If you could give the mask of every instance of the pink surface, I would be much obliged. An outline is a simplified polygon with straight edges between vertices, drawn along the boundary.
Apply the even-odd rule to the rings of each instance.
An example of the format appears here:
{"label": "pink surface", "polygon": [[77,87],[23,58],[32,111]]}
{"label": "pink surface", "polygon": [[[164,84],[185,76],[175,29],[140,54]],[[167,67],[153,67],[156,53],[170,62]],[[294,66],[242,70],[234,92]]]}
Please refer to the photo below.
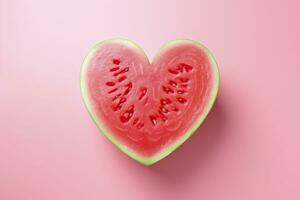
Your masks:
{"label": "pink surface", "polygon": [[[300,199],[300,130],[299,126],[300,100],[300,58],[300,29],[299,25],[300,13],[300,2],[296,0],[239,1],[235,0],[219,1],[161,1],[157,0],[147,1],[76,1],[0,0],[0,176],[0,200],[11,200],[70,199],[74,200],[89,199],[128,199],[132,200],[199,199],[215,200],[224,199],[232,200],[265,199]],[[142,46],[151,58],[160,45],[177,37],[185,37],[201,41],[210,48],[219,62],[221,74],[221,88],[217,103],[205,123],[193,137],[177,151],[156,165],[149,168],[140,165],[123,155],[100,134],[86,112],[80,95],[79,84],[79,73],[81,61],[91,46],[97,41],[116,36],[122,36],[130,38]]]}

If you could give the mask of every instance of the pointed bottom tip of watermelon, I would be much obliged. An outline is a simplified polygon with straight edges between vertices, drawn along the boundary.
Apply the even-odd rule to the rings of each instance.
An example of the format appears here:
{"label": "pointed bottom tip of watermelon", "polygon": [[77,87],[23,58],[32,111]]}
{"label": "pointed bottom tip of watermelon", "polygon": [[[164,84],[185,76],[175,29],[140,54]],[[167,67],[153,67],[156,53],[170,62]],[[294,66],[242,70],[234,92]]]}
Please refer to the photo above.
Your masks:
{"label": "pointed bottom tip of watermelon", "polygon": [[149,160],[141,161],[136,160],[139,162],[139,163],[145,166],[149,166],[153,165],[159,161],[152,161],[150,158]]}

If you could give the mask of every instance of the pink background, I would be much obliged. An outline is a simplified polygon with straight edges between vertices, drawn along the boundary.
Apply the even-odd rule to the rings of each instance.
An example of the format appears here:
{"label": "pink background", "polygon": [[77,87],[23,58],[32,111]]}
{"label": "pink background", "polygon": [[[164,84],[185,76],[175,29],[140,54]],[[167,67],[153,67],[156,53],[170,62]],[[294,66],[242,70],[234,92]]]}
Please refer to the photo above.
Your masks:
{"label": "pink background", "polygon": [[[196,199],[215,200],[226,199],[231,200],[266,199],[270,200],[289,199],[300,199],[300,130],[299,126],[300,100],[300,4],[298,0],[278,1],[201,0],[165,1],[159,0],[143,1],[139,0],[125,1],[106,0],[82,1],[0,0],[0,200],[75,200],[124,199],[137,200]],[[80,63],[94,42],[116,36],[122,36],[134,40],[144,49],[151,59],[158,48],[165,42],[178,37],[190,38],[201,41],[211,49],[218,61],[221,73],[221,87],[217,103],[206,121],[196,134],[177,151],[156,165],[149,167],[142,166],[131,160],[121,153],[100,134],[86,112],[80,95],[79,84]]]}

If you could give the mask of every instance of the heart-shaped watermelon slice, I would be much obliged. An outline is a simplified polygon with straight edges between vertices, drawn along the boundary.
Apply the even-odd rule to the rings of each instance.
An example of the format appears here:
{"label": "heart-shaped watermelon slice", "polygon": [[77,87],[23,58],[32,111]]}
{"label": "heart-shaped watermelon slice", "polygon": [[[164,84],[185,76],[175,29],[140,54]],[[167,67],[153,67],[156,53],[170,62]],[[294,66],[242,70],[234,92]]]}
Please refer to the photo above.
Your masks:
{"label": "heart-shaped watermelon slice", "polygon": [[137,161],[145,165],[150,165],[167,156],[188,139],[202,123],[212,107],[217,95],[219,84],[219,74],[217,64],[209,50],[201,44],[191,40],[182,39],[172,41],[164,45],[156,55],[151,64],[142,49],[132,42],[124,39],[112,39],[101,42],[93,47],[84,60],[81,72],[81,89],[83,98],[88,111],[97,126],[104,135],[123,152]]}

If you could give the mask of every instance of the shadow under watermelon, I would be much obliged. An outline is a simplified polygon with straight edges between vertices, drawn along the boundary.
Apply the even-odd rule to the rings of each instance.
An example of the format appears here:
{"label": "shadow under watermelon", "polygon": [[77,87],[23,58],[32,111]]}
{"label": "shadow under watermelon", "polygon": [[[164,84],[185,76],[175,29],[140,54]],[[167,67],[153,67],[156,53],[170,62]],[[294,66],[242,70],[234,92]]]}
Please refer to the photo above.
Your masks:
{"label": "shadow under watermelon", "polygon": [[227,117],[221,101],[217,99],[211,111],[204,122],[192,137],[188,140],[180,147],[174,152],[170,155],[165,158],[152,166],[148,169],[155,175],[159,176],[159,179],[164,179],[170,182],[175,182],[182,181],[182,179],[187,179],[194,174],[199,171],[201,171],[201,168],[208,167],[210,161],[221,146],[227,127]]}

